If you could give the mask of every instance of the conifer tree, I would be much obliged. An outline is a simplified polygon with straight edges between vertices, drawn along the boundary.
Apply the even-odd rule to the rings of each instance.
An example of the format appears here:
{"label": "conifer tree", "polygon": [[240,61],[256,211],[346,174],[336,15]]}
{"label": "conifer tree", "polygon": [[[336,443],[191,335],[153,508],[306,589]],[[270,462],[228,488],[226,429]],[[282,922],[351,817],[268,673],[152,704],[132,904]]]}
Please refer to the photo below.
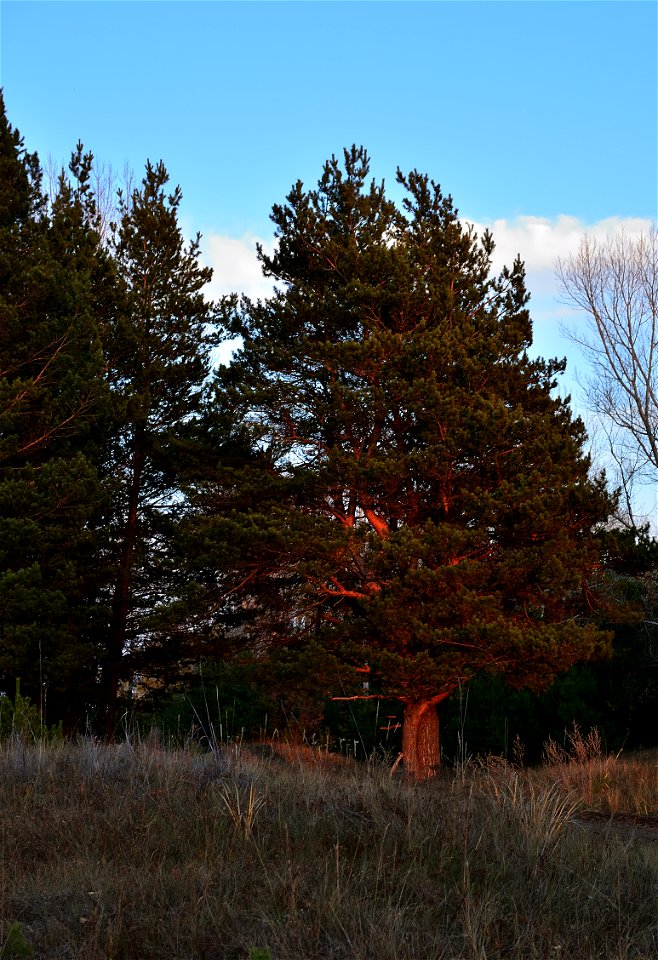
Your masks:
{"label": "conifer tree", "polygon": [[[521,261],[491,277],[492,236],[478,237],[460,222],[450,197],[418,171],[396,177],[405,197],[400,208],[387,198],[383,184],[368,183],[369,161],[364,149],[354,148],[327,163],[316,190],[298,183],[272,214],[278,245],[272,257],[259,251],[264,273],[276,281],[276,292],[263,302],[244,299],[231,324],[244,341],[231,366],[220,370],[216,402],[224,417],[233,416],[235,440],[251,435],[251,460],[222,467],[215,483],[196,490],[207,517],[200,528],[199,577],[216,569],[215,633],[249,650],[257,659],[295,656],[313,661],[317,685],[338,697],[395,697],[404,704],[403,761],[413,777],[428,777],[439,762],[437,704],[482,671],[497,672],[518,686],[543,687],[569,665],[604,649],[608,640],[588,619],[599,558],[594,531],[611,509],[602,478],[590,478],[583,425],[553,391],[564,363],[529,359],[532,331]],[[238,625],[232,632],[220,621],[233,617]]]}
{"label": "conifer tree", "polygon": [[157,660],[175,661],[176,651],[163,649],[161,636],[153,636],[149,618],[170,601],[172,571],[167,550],[176,521],[186,510],[179,486],[193,456],[189,439],[204,405],[212,348],[217,341],[217,309],[204,298],[203,290],[213,272],[199,264],[199,236],[186,245],[177,219],[182,191],[165,192],[169,178],[164,165],[147,163],[141,187],[120,200],[120,219],[111,245],[126,298],[106,341],[108,378],[117,425],[110,444],[105,482],[112,498],[109,555],[113,568],[110,617],[105,636],[102,670],[102,698],[106,733],[112,736],[120,681],[129,681],[135,672],[157,673]]}
{"label": "conifer tree", "polygon": [[96,432],[104,407],[103,360],[96,308],[100,277],[106,269],[98,247],[98,239],[88,221],[87,179],[91,160],[78,149],[72,161],[73,188],[63,174],[51,207],[41,191],[41,172],[37,156],[26,152],[20,133],[10,125],[0,96],[0,597],[0,685],[10,694],[20,678],[23,692],[48,707],[54,719],[65,717],[93,691],[97,663],[94,633],[89,605],[92,542],[88,524],[101,499],[96,463]]}

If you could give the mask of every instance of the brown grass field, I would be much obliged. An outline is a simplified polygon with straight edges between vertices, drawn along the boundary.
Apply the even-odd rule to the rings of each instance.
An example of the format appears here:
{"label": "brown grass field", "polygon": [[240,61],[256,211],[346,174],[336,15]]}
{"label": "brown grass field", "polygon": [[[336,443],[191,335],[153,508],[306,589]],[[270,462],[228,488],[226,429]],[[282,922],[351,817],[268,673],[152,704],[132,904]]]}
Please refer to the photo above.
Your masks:
{"label": "brown grass field", "polygon": [[550,743],[542,768],[524,769],[493,759],[445,771],[426,784],[410,784],[381,765],[358,763],[313,750],[226,745],[208,753],[161,747],[155,739],[109,746],[89,740],[46,744],[13,738],[0,747],[0,956],[71,960],[460,960],[652,960],[658,956],[658,755],[604,757],[594,741],[581,740],[569,756]]}

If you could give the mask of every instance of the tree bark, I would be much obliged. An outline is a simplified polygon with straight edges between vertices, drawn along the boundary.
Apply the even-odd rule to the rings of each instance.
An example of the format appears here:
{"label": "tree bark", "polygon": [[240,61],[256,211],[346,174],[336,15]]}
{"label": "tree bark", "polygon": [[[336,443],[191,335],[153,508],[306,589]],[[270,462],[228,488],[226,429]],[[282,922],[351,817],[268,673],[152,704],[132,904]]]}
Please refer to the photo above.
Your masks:
{"label": "tree bark", "polygon": [[437,706],[438,701],[434,699],[429,701],[405,704],[403,720],[402,740],[403,764],[407,775],[416,780],[427,780],[435,775],[440,764],[439,725]]}
{"label": "tree bark", "polygon": [[133,559],[139,531],[139,503],[144,465],[146,457],[146,445],[143,431],[139,431],[135,443],[127,517],[112,607],[112,612],[105,663],[102,672],[103,703],[105,712],[104,721],[104,733],[106,741],[110,742],[114,739],[117,700],[121,675],[121,663],[125,648],[133,574]]}

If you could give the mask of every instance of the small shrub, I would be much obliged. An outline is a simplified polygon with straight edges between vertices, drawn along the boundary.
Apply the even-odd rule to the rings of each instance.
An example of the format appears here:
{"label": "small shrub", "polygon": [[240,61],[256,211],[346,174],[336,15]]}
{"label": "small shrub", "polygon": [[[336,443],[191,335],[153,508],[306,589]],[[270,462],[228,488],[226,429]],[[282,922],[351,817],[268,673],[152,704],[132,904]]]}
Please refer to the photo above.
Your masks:
{"label": "small shrub", "polygon": [[22,696],[20,692],[20,681],[17,679],[15,695],[13,700],[6,695],[0,695],[0,740],[5,740],[12,736],[35,741],[43,740],[51,742],[63,739],[62,722],[49,728],[44,725],[42,716],[38,707],[32,703],[29,697]]}

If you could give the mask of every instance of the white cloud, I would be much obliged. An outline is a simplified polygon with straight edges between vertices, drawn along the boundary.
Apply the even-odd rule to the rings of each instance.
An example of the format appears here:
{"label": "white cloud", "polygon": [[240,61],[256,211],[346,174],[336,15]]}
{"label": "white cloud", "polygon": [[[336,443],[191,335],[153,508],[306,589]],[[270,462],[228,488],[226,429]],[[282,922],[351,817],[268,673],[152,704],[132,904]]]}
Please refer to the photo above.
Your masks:
{"label": "white cloud", "polygon": [[567,374],[560,382],[560,394],[571,393],[573,407],[587,419],[587,400],[585,384],[589,374],[589,361],[566,331],[582,329],[588,322],[587,315],[564,304],[555,275],[556,261],[576,253],[585,235],[604,242],[613,237],[622,230],[630,237],[635,237],[651,228],[653,222],[648,219],[611,217],[589,224],[575,217],[561,215],[554,219],[531,216],[520,216],[514,219],[501,219],[487,223],[468,221],[480,236],[486,227],[491,231],[496,247],[493,256],[492,270],[495,274],[505,265],[511,267],[516,256],[520,255],[526,266],[527,287],[532,296],[529,307],[533,325],[533,344],[530,355],[548,357],[567,356]]}
{"label": "white cloud", "polygon": [[[468,221],[481,236],[486,227],[492,232],[496,246],[493,256],[493,268],[496,273],[505,265],[511,266],[518,253],[525,262],[529,289],[534,297],[554,296],[557,292],[554,274],[556,259],[575,253],[585,233],[602,241],[610,238],[622,229],[631,237],[649,229],[652,223],[650,219],[610,217],[589,225],[569,215],[561,215],[554,219],[531,216],[520,216],[514,219],[499,219],[488,223]],[[271,253],[274,246],[272,240],[264,241],[251,233],[236,237],[213,233],[205,233],[203,242],[204,260],[214,271],[213,279],[208,289],[209,297],[215,298],[228,293],[241,293],[255,299],[269,297],[273,288],[273,280],[264,278],[256,254],[256,243],[260,242],[267,253]]]}
{"label": "white cloud", "polygon": [[554,276],[555,264],[558,258],[565,258],[576,252],[585,234],[600,240],[607,240],[623,229],[628,236],[633,237],[649,229],[652,223],[650,219],[610,217],[588,225],[574,216],[561,215],[554,219],[531,216],[520,216],[512,220],[501,219],[486,223],[468,221],[481,236],[486,226],[491,231],[496,245],[493,257],[493,268],[497,273],[503,265],[512,266],[515,257],[519,254],[525,263],[529,290],[536,295],[549,295],[557,292]]}
{"label": "white cloud", "polygon": [[207,289],[207,294],[210,299],[216,299],[223,295],[234,293],[244,294],[253,299],[264,298],[270,295],[273,289],[273,281],[263,277],[261,266],[257,258],[256,245],[259,241],[267,253],[271,253],[273,248],[272,242],[266,242],[250,233],[245,233],[241,238],[212,233],[205,233],[203,241],[203,261],[213,268],[213,278]]}

